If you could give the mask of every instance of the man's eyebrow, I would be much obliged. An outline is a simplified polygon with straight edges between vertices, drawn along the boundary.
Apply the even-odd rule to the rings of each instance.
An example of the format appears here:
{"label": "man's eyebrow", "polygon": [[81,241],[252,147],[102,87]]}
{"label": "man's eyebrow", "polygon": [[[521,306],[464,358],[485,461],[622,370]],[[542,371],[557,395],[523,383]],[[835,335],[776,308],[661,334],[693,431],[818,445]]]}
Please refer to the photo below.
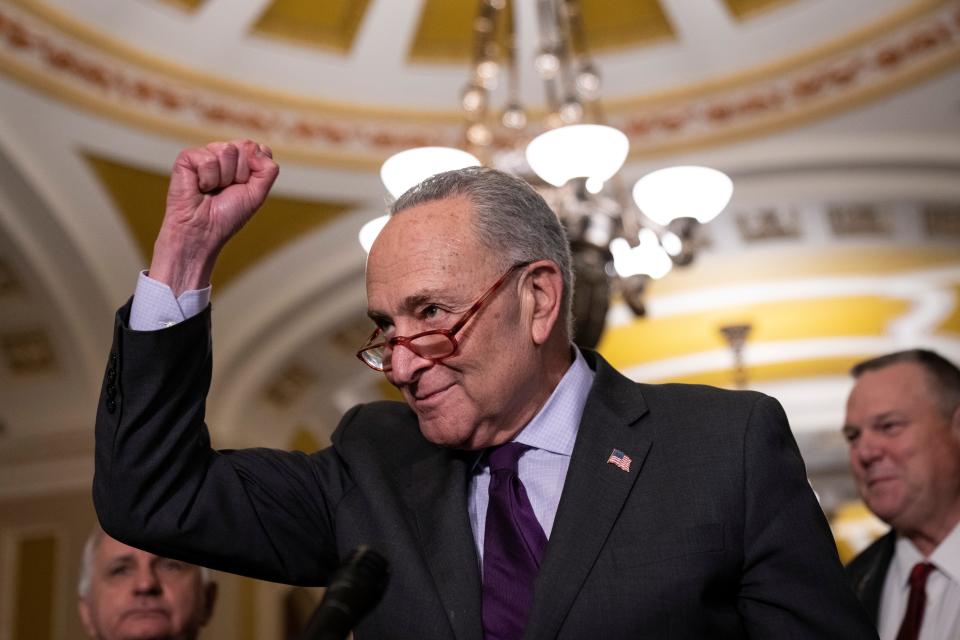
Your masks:
{"label": "man's eyebrow", "polygon": [[893,409],[895,410],[890,410],[877,415],[872,418],[873,422],[892,419],[901,419],[905,417],[905,414],[900,410]]}
{"label": "man's eyebrow", "polygon": [[[410,312],[419,307],[429,302],[434,302],[446,300],[452,303],[459,303],[455,295],[449,292],[431,289],[417,292],[403,299],[401,306],[401,312]],[[392,316],[388,313],[372,309],[368,309],[367,316],[376,323],[392,321]]]}

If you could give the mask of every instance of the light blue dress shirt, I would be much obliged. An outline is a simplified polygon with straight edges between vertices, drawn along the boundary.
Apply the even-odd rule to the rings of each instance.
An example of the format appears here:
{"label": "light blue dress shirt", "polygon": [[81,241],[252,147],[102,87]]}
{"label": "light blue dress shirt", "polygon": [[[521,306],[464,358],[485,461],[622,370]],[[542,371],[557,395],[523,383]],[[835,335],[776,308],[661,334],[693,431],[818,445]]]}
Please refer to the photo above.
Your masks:
{"label": "light blue dress shirt", "polygon": [[[519,458],[518,475],[525,488],[538,521],[549,540],[583,411],[595,374],[575,347],[575,360],[540,411],[518,434],[513,440],[532,447]],[[478,462],[473,468],[468,495],[468,510],[478,555],[482,564],[486,515],[488,505],[490,476],[489,467]]]}

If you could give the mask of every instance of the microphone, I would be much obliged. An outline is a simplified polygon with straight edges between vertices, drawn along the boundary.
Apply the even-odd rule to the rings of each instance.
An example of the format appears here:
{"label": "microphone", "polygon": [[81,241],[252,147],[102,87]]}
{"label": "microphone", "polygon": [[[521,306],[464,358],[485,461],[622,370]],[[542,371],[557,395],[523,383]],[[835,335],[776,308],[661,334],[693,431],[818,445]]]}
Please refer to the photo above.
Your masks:
{"label": "microphone", "polygon": [[346,560],[335,572],[321,602],[317,607],[300,638],[302,640],[344,640],[364,615],[370,611],[379,601],[386,587],[389,578],[388,563],[384,557],[366,545],[360,545],[349,554]]}

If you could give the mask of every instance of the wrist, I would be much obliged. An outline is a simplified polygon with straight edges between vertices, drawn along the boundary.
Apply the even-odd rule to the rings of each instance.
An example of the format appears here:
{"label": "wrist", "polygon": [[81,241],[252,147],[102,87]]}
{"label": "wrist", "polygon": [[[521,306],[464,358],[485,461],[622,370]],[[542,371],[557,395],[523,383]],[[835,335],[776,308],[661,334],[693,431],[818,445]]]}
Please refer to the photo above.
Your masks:
{"label": "wrist", "polygon": [[187,237],[162,228],[154,245],[154,251],[149,270],[149,277],[169,286],[177,298],[184,291],[202,289],[210,285],[210,279],[220,247],[210,246],[199,239]]}

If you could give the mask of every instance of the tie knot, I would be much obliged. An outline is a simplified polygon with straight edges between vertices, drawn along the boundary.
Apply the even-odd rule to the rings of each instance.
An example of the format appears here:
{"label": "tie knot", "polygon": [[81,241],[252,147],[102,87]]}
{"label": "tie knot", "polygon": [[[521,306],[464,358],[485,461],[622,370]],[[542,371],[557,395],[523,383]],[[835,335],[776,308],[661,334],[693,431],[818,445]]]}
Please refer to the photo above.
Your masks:
{"label": "tie knot", "polygon": [[490,449],[488,455],[488,463],[491,473],[504,470],[516,473],[520,456],[529,448],[528,446],[517,442],[509,442]]}
{"label": "tie knot", "polygon": [[912,589],[923,589],[930,574],[935,568],[931,563],[922,562],[916,564],[911,571],[909,579],[910,585]]}

